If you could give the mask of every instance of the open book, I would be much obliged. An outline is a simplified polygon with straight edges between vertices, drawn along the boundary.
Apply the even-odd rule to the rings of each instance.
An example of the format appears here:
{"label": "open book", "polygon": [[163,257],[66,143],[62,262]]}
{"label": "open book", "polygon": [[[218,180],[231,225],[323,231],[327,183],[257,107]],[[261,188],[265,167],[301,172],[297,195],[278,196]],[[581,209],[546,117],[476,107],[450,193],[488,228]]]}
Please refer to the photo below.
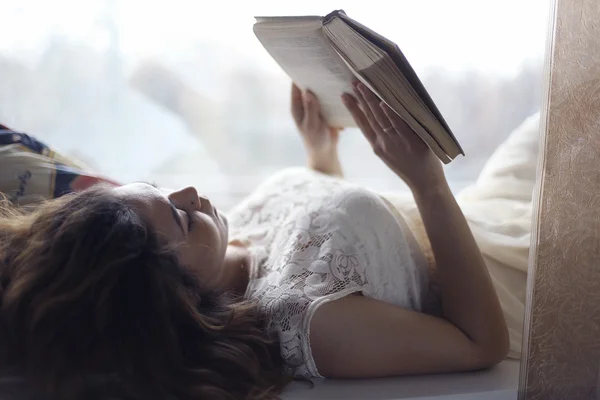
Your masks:
{"label": "open book", "polygon": [[439,111],[411,66],[397,45],[346,15],[341,9],[324,16],[268,17],[256,17],[254,32],[267,51],[299,87],[310,90],[320,99],[323,115],[331,126],[350,127],[357,125],[341,101],[342,93],[352,93],[351,81],[358,79],[368,87],[409,125],[445,164],[464,152]]}

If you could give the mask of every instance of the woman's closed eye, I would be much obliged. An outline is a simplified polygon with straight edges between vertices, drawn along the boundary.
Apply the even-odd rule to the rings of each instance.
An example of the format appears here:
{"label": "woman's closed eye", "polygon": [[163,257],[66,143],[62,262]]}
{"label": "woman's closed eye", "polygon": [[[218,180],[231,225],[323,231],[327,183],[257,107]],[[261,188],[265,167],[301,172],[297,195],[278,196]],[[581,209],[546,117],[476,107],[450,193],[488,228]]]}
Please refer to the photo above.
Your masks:
{"label": "woman's closed eye", "polygon": [[[176,220],[181,229],[185,229],[185,234],[188,235],[193,225],[193,218],[189,211],[182,208],[177,207],[171,202],[171,206]],[[187,229],[183,228],[186,227]]]}
{"label": "woman's closed eye", "polygon": [[190,232],[194,223],[193,217],[191,216],[189,212],[186,211],[186,214],[188,222],[188,232]]}
{"label": "woman's closed eye", "polygon": [[182,225],[187,227],[187,232],[189,233],[191,228],[193,225],[193,218],[192,214],[188,211],[184,209],[180,208],[177,208],[177,211],[181,217],[181,219]]}

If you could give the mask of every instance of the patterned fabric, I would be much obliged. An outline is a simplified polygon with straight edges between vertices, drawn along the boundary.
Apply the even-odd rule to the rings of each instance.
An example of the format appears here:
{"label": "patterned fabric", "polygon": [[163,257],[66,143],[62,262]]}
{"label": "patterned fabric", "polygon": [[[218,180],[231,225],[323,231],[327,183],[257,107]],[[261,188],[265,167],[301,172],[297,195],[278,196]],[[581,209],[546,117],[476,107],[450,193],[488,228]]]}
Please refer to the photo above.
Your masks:
{"label": "patterned fabric", "polygon": [[302,168],[286,170],[273,176],[230,213],[230,238],[246,244],[252,256],[251,279],[245,296],[259,302],[269,318],[269,327],[279,335],[283,357],[295,376],[321,377],[314,362],[310,348],[309,329],[311,318],[320,305],[355,292],[402,307],[420,311],[427,288],[427,263],[414,237],[399,215],[393,213],[378,195],[342,180]]}
{"label": "patterned fabric", "polygon": [[118,183],[94,173],[82,164],[63,156],[40,141],[24,133],[12,130],[5,126],[0,124],[0,187],[0,192],[14,203],[23,204],[59,197],[69,192],[82,190],[101,182],[118,185]]}

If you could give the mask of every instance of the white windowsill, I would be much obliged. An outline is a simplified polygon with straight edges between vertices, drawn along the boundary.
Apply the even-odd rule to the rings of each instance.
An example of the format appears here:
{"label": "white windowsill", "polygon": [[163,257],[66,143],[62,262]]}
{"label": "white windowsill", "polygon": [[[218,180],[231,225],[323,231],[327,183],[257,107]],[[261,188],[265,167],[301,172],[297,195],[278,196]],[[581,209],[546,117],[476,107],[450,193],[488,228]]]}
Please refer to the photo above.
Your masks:
{"label": "white windowsill", "polygon": [[367,380],[315,380],[315,387],[311,389],[307,383],[293,382],[283,395],[283,400],[305,400],[309,399],[338,400],[405,400],[409,399],[430,400],[516,400],[517,396],[519,373],[519,361],[511,360],[506,360],[490,370],[466,373],[430,375]]}

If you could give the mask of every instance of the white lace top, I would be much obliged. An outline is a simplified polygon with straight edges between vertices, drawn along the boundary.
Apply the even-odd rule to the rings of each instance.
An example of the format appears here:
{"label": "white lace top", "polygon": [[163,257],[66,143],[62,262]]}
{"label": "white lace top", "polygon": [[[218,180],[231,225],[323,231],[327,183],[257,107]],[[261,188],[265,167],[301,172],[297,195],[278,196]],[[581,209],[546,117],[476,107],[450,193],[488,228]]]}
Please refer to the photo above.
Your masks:
{"label": "white lace top", "polygon": [[377,195],[341,179],[334,178],[303,168],[286,169],[266,181],[256,191],[234,208],[229,216],[231,240],[239,240],[248,245],[252,260],[249,283],[245,296],[259,301],[267,313],[270,328],[276,331],[279,336],[283,358],[296,376],[321,377],[315,365],[310,348],[309,327],[312,316],[320,305],[355,292],[403,307],[419,310],[427,288],[426,261],[409,229],[396,211]]}

